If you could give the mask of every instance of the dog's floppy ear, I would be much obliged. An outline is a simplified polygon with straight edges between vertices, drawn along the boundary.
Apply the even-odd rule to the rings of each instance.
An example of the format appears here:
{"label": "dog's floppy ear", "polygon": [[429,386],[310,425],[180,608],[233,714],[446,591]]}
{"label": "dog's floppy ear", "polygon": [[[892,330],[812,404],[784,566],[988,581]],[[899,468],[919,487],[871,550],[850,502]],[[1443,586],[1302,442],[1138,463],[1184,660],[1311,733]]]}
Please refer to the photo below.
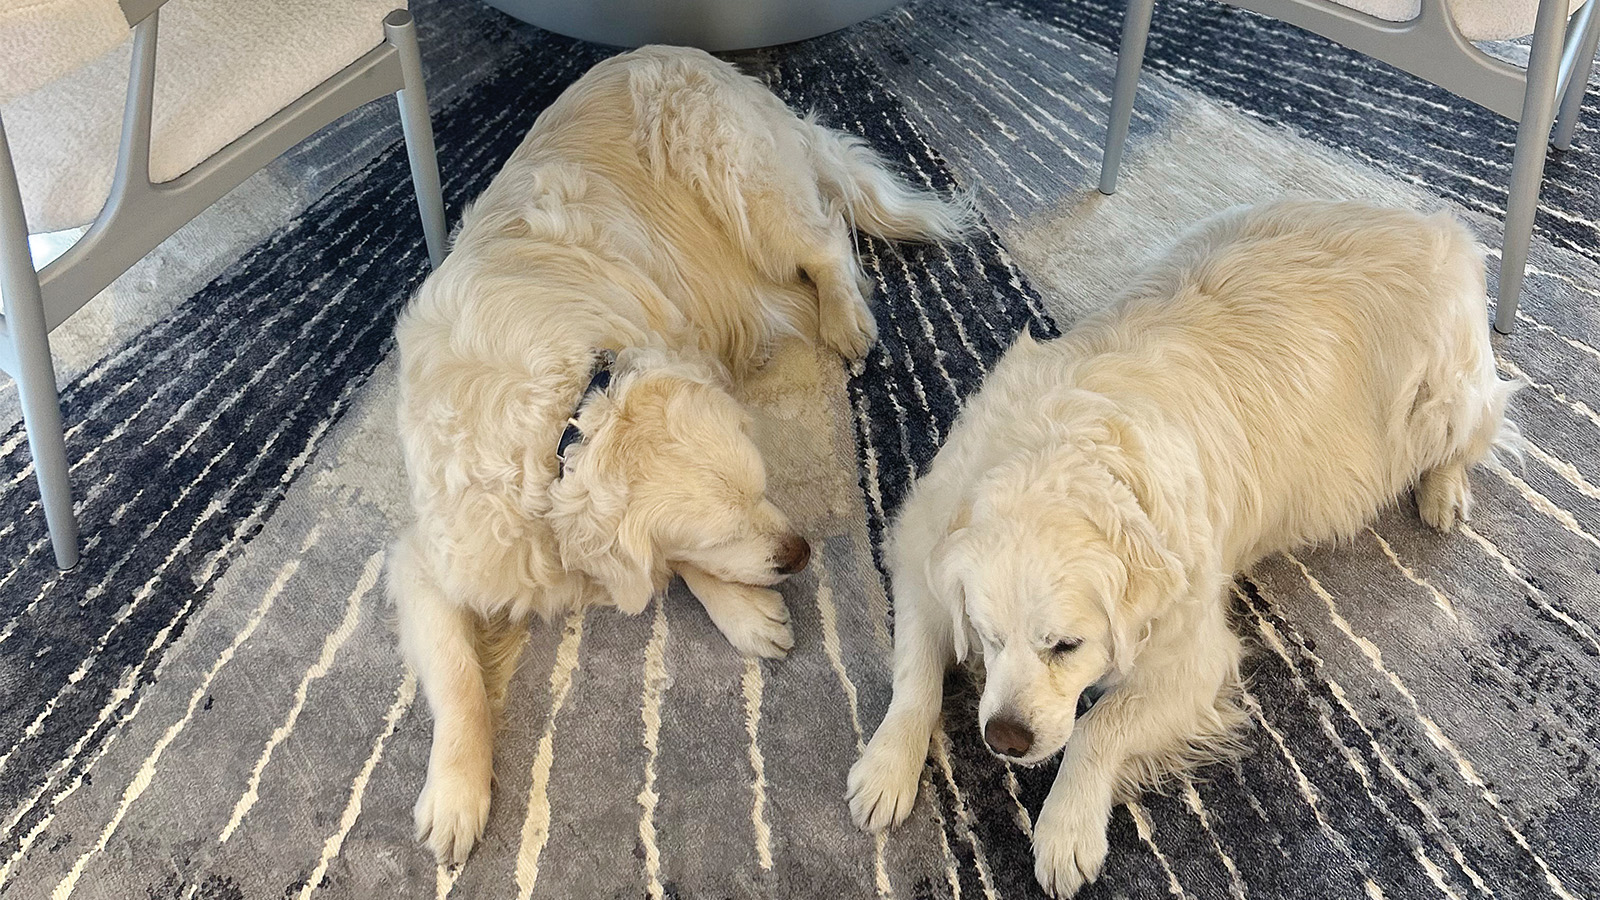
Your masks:
{"label": "dog's floppy ear", "polygon": [[951,634],[955,662],[965,662],[970,652],[970,627],[967,609],[965,585],[961,574],[966,565],[965,541],[970,515],[970,507],[963,505],[950,524],[948,533],[938,542],[925,562],[924,576],[931,591],[940,603],[944,605],[951,619]]}
{"label": "dog's floppy ear", "polygon": [[1156,527],[1129,486],[1107,474],[1106,480],[1080,494],[1081,510],[1106,538],[1126,570],[1126,587],[1121,597],[1106,597],[1112,627],[1114,665],[1125,670],[1137,655],[1148,625],[1170,603],[1182,596],[1188,582],[1186,570],[1179,556],[1167,547]]}
{"label": "dog's floppy ear", "polygon": [[562,564],[571,570],[585,572],[607,590],[618,609],[627,614],[641,613],[657,592],[656,564],[651,540],[628,514],[628,487],[619,479],[608,478],[603,471],[603,454],[594,447],[583,447],[570,458],[566,473],[551,487],[551,509],[548,519],[556,538]]}
{"label": "dog's floppy ear", "polygon": [[970,649],[969,632],[970,628],[966,608],[965,587],[959,574],[960,564],[948,554],[963,534],[959,531],[950,535],[938,544],[926,564],[925,576],[931,592],[950,617],[952,647],[956,663],[964,662],[969,654]]}

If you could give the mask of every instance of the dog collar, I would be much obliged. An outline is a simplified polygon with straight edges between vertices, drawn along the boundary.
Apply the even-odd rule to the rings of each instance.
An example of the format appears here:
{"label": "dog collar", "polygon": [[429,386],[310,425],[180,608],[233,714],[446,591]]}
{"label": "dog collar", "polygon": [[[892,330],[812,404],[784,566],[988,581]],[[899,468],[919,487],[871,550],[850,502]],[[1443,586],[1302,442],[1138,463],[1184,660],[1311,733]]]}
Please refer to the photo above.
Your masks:
{"label": "dog collar", "polygon": [[592,395],[605,392],[611,382],[611,371],[616,359],[615,351],[599,349],[596,353],[587,385],[579,398],[558,442],[556,453],[558,479],[564,475],[567,454],[572,446],[581,442],[584,436],[577,422],[584,406]]}
{"label": "dog collar", "polygon": [[1113,687],[1106,679],[1090,685],[1081,692],[1076,707],[1075,717],[1081,717],[1091,710]]}

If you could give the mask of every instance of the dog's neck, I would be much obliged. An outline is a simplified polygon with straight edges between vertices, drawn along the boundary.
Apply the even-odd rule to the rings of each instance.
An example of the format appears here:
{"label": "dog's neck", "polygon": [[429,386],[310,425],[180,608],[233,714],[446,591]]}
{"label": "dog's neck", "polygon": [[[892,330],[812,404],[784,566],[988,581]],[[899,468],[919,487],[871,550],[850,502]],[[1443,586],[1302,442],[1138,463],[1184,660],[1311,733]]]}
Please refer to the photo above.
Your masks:
{"label": "dog's neck", "polygon": [[584,407],[593,396],[604,393],[610,386],[613,366],[616,360],[616,352],[607,349],[595,350],[589,381],[574,406],[556,447],[557,479],[564,475],[567,456],[572,447],[582,443],[584,436],[579,424],[579,419]]}

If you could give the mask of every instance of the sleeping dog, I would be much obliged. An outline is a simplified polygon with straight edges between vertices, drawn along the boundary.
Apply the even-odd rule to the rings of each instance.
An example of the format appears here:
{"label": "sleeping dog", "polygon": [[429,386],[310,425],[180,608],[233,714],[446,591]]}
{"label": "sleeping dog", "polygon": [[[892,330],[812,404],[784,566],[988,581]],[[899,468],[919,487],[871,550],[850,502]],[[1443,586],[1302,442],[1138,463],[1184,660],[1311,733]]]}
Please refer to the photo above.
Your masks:
{"label": "sleeping dog", "polygon": [[766,497],[762,459],[746,432],[746,413],[728,393],[730,380],[763,360],[773,339],[785,334],[811,335],[848,358],[864,354],[876,336],[847,222],[886,238],[946,239],[967,227],[969,208],[902,186],[862,141],[800,118],[758,83],[700,51],[652,46],[599,63],[545,110],[487,190],[466,213],[449,257],[421,288],[396,326],[400,358],[399,428],[416,518],[389,553],[388,589],[398,612],[401,648],[429,700],[435,728],[427,780],[415,809],[417,831],[441,860],[463,861],[484,827],[489,809],[493,720],[530,620],[602,603],[636,614],[679,572],[731,642],[746,653],[781,657],[792,645],[787,612],[771,585],[806,566],[810,547]]}
{"label": "sleeping dog", "polygon": [[[1409,487],[1425,523],[1447,531],[1471,509],[1468,468],[1515,437],[1502,415],[1513,386],[1498,379],[1486,328],[1483,257],[1464,228],[1450,219],[1351,203],[1285,202],[1224,213],[1194,228],[1112,306],[1050,344],[1023,336],[990,375],[898,515],[888,552],[895,602],[894,685],[890,710],[848,778],[848,801],[857,824],[876,832],[908,816],[940,710],[943,671],[970,652],[982,656],[985,680],[978,715],[985,742],[999,758],[1030,766],[1065,750],[1056,780],[1034,826],[1036,877],[1048,893],[1065,898],[1098,876],[1108,850],[1106,827],[1114,803],[1226,749],[1244,719],[1236,702],[1241,641],[1229,628],[1226,597],[1231,578],[1268,554],[1351,535]],[[1103,695],[1080,720],[1074,715],[1084,694]]]}

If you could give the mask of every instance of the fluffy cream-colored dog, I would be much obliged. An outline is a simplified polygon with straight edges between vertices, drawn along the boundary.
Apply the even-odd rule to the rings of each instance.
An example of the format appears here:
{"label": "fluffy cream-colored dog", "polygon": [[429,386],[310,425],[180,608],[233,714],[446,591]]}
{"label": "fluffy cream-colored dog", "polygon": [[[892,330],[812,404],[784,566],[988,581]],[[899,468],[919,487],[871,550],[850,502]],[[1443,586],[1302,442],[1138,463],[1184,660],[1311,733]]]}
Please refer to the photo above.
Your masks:
{"label": "fluffy cream-colored dog", "polygon": [[399,425],[416,519],[391,549],[388,588],[397,608],[402,652],[426,691],[435,725],[428,777],[415,809],[417,831],[443,860],[463,861],[485,825],[489,807],[494,719],[529,620],[601,603],[636,614],[680,572],[729,641],[746,653],[781,657],[793,644],[784,603],[768,586],[805,567],[810,547],[765,495],[763,461],[745,431],[747,415],[728,393],[729,378],[761,362],[775,336],[805,334],[852,358],[865,353],[875,335],[848,223],[893,239],[950,237],[967,226],[967,208],[904,188],[861,141],[798,117],[762,86],[701,51],[653,46],[600,63],[549,107],[464,219],[449,256],[405,310],[396,330],[401,359]]}
{"label": "fluffy cream-colored dog", "polygon": [[[1228,625],[1226,596],[1231,577],[1264,556],[1300,545],[1349,536],[1410,486],[1424,522],[1446,531],[1471,508],[1467,470],[1515,432],[1502,415],[1513,386],[1497,378],[1486,326],[1483,261],[1468,232],[1450,219],[1351,203],[1285,202],[1223,213],[1192,230],[1110,308],[1050,344],[1023,337],[991,374],[899,514],[889,554],[896,613],[893,698],[887,715],[849,777],[849,804],[861,827],[879,830],[908,816],[941,704],[942,673],[952,661],[980,652],[986,670],[978,721],[993,753],[1032,766],[1065,749],[1057,778],[1034,826],[1036,877],[1048,893],[1068,897],[1102,870],[1112,804],[1225,748],[1242,722],[1235,694],[1242,646]],[[1084,692],[1101,698],[1080,720],[1074,715]]]}

